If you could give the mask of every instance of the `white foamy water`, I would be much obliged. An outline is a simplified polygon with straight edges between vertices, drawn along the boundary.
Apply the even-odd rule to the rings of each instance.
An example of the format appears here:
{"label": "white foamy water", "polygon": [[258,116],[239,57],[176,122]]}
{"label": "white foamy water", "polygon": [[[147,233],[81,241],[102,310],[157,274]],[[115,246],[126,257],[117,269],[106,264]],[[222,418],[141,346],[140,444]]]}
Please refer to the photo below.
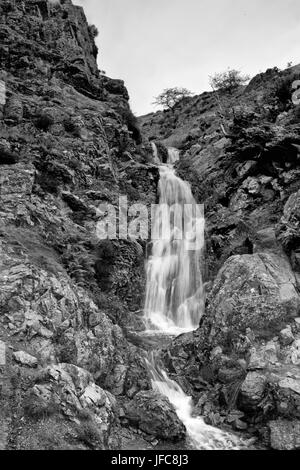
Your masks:
{"label": "white foamy water", "polygon": [[[155,214],[154,232],[162,235],[153,241],[152,252],[147,264],[147,286],[146,291],[145,314],[146,323],[149,329],[158,333],[172,336],[195,330],[199,325],[199,321],[204,311],[204,296],[200,266],[201,254],[204,243],[204,214],[193,210],[196,204],[189,185],[176,176],[172,165],[179,159],[179,153],[178,149],[170,148],[168,164],[160,167],[159,200],[160,205]],[[186,426],[188,438],[193,447],[200,450],[227,449],[238,449],[241,442],[235,435],[227,433],[206,424],[201,417],[194,417],[191,397],[187,396],[178,384],[169,378],[166,372],[159,367],[153,354],[146,362],[151,376],[153,389],[166,396],[173,405],[179,418]],[[185,229],[182,239],[178,239],[178,234],[182,228],[183,213],[182,208],[188,204],[185,220]],[[171,208],[170,226],[164,223],[166,219],[163,205]],[[196,248],[192,249],[195,245],[195,230],[197,234],[198,241]]]}
{"label": "white foamy water", "polygon": [[[148,327],[172,334],[178,334],[196,329],[203,312],[203,292],[200,265],[201,253],[204,243],[204,217],[201,206],[197,205],[192,195],[190,186],[177,176],[171,164],[160,166],[159,199],[159,204],[156,211],[152,237],[152,253],[147,264],[147,286],[146,291],[145,314]],[[172,148],[169,152],[169,161],[175,161],[178,157],[178,150]]]}
{"label": "white foamy water", "polygon": [[199,450],[222,450],[226,449],[237,450],[241,448],[242,444],[241,439],[234,435],[208,425],[204,421],[201,417],[193,417],[192,413],[193,409],[192,401],[191,397],[187,396],[178,384],[169,378],[165,371],[158,368],[153,357],[147,363],[151,376],[153,389],[156,390],[168,398],[175,408],[178,418],[182,421],[186,428],[189,442],[193,447]]}
{"label": "white foamy water", "polygon": [[156,144],[153,142],[151,142],[152,149],[153,155],[153,159],[155,163],[159,164],[161,163],[158,155],[158,150]]}
{"label": "white foamy water", "polygon": [[169,148],[168,149],[168,164],[170,164],[172,165],[178,161],[180,156],[180,153],[178,149],[171,147]]}

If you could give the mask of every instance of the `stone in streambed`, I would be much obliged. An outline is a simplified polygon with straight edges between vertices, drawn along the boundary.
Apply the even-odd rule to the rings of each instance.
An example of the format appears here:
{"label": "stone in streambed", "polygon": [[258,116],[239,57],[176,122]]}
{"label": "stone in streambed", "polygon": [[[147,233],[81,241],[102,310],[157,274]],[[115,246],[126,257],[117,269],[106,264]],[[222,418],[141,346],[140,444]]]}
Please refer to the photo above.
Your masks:
{"label": "stone in streambed", "polygon": [[137,426],[141,430],[157,438],[174,441],[178,441],[184,439],[186,434],[186,428],[177,416],[174,408],[167,398],[154,391],[145,391],[137,393],[134,398],[125,408],[125,413],[130,423]]}

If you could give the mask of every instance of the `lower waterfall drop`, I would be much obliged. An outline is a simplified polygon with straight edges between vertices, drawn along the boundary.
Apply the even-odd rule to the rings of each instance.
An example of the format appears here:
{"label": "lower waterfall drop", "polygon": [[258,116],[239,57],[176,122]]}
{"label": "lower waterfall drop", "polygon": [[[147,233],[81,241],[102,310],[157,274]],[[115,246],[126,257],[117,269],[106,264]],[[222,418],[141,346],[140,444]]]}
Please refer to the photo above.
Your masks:
{"label": "lower waterfall drop", "polygon": [[[147,279],[145,309],[145,322],[148,329],[148,333],[172,337],[198,328],[200,319],[204,312],[204,293],[200,266],[201,254],[204,244],[204,215],[202,211],[195,211],[196,204],[189,185],[176,176],[173,165],[179,158],[179,150],[170,147],[169,152],[168,164],[164,165],[160,163],[159,204],[155,214],[154,233],[160,235],[152,241],[152,253],[147,264]],[[202,418],[193,416],[192,398],[186,395],[179,385],[168,377],[167,373],[159,366],[153,350],[146,362],[151,378],[152,388],[167,397],[174,407],[179,418],[186,426],[189,443],[193,448],[201,450],[226,449],[238,449],[241,444],[241,439],[234,435],[205,424]],[[178,237],[178,232],[182,230],[182,216],[184,207],[188,208],[184,222],[186,226],[182,238]],[[166,206],[170,209],[170,228],[165,224]],[[196,230],[198,241],[195,245],[195,238],[186,236],[190,232],[195,235]]]}
{"label": "lower waterfall drop", "polygon": [[239,450],[243,445],[241,439],[234,435],[221,430],[212,426],[206,424],[202,418],[198,416],[194,417],[193,412],[192,398],[185,394],[181,387],[174,381],[170,379],[165,371],[159,368],[156,362],[153,352],[149,360],[146,361],[151,378],[152,388],[168,398],[173,405],[178,417],[186,427],[188,444],[193,448],[199,450]]}

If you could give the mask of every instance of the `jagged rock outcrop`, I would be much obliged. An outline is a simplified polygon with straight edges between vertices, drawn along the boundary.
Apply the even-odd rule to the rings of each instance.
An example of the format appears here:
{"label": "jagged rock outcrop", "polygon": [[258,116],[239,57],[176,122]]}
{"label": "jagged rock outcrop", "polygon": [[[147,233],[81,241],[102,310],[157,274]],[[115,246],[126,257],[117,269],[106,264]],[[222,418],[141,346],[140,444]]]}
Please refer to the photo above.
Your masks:
{"label": "jagged rock outcrop", "polygon": [[[140,133],[128,103],[128,94],[123,82],[100,75],[97,64],[97,48],[94,41],[93,27],[87,23],[83,10],[68,0],[53,2],[45,0],[0,0],[0,81],[1,85],[0,122],[0,338],[6,349],[6,367],[0,373],[2,389],[0,420],[5,430],[5,448],[110,448],[117,444],[110,440],[111,426],[119,426],[116,413],[102,398],[111,396],[132,398],[138,391],[150,389],[150,383],[140,351],[125,339],[122,327],[135,323],[135,318],[143,303],[144,289],[144,243],[133,240],[103,240],[98,238],[99,204],[109,203],[117,209],[120,196],[127,196],[128,205],[139,202],[148,205],[156,201],[157,169],[151,165],[151,149],[141,144]],[[23,403],[33,395],[45,410],[26,417],[19,433],[15,425],[22,416]],[[71,380],[74,369],[90,378],[86,390],[78,391]],[[49,379],[34,383],[44,367],[54,372]],[[69,413],[67,395],[77,409],[74,415]],[[89,408],[91,403],[91,416],[84,418],[81,408]],[[51,422],[44,426],[41,421],[46,414]],[[68,422],[68,417],[76,420],[78,429]],[[99,420],[107,425],[104,431],[96,424]],[[50,399],[53,410],[48,417],[47,408]],[[36,442],[34,436],[41,429],[41,438]],[[59,411],[62,407],[66,411],[61,418]]]}
{"label": "jagged rock outcrop", "polygon": [[228,259],[218,273],[208,297],[208,306],[207,315],[211,324],[210,336],[214,345],[220,346],[229,341],[234,341],[234,336],[245,333],[249,327],[257,336],[266,331],[277,333],[286,324],[294,317],[298,317],[300,313],[300,299],[297,290],[297,281],[288,261],[272,253],[256,253],[252,255],[242,255],[234,256]]}
{"label": "jagged rock outcrop", "polygon": [[24,408],[25,414],[33,417],[46,416],[50,416],[56,412],[60,412],[73,422],[85,413],[89,420],[94,422],[97,427],[99,433],[99,437],[103,439],[101,444],[105,449],[110,433],[110,429],[115,419],[116,400],[111,394],[103,390],[94,383],[92,376],[85,370],[77,367],[71,364],[57,364],[40,371],[37,382],[26,394],[24,401]]}

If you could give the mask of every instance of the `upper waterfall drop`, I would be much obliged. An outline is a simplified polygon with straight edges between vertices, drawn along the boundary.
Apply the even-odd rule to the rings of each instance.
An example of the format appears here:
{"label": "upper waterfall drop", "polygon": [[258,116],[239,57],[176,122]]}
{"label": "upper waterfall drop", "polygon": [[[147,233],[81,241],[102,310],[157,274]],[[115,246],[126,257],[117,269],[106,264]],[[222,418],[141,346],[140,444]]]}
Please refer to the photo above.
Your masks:
{"label": "upper waterfall drop", "polygon": [[154,163],[159,164],[161,163],[158,155],[158,150],[156,144],[153,142],[151,142],[152,149],[153,155]]}
{"label": "upper waterfall drop", "polygon": [[173,164],[177,161],[178,161],[180,157],[180,153],[179,150],[173,147],[169,147],[171,148],[168,148],[168,164],[174,165]]}
{"label": "upper waterfall drop", "polygon": [[159,204],[156,209],[152,235],[152,253],[147,264],[147,281],[145,311],[147,326],[166,333],[175,334],[193,330],[197,328],[204,309],[203,291],[200,265],[201,255],[204,244],[204,217],[202,209],[196,202],[192,194],[189,184],[185,182],[176,175],[172,165],[179,159],[179,150],[170,147],[168,164],[160,166],[159,199]]}

